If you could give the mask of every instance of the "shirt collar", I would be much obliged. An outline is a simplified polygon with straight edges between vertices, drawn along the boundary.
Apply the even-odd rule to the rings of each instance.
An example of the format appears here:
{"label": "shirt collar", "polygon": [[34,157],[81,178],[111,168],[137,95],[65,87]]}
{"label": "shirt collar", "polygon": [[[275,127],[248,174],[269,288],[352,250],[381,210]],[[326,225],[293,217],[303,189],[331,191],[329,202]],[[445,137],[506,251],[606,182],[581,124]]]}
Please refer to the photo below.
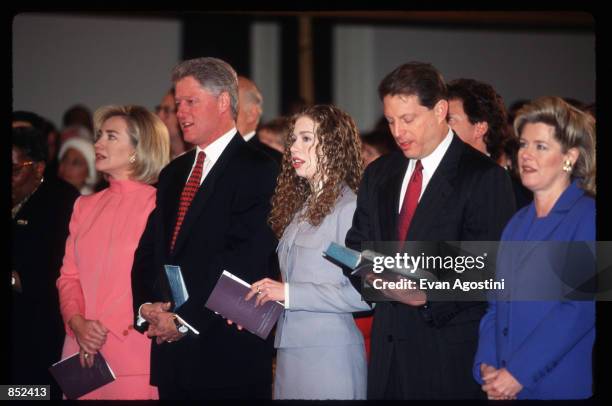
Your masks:
{"label": "shirt collar", "polygon": [[247,142],[251,140],[256,134],[256,132],[254,131],[252,131],[244,135],[243,136],[244,140]]}
{"label": "shirt collar", "polygon": [[214,161],[218,159],[226,147],[230,142],[237,131],[235,127],[234,127],[203,149],[196,145],[196,158],[200,150],[204,152],[207,159]]}
{"label": "shirt collar", "polygon": [[440,163],[448,149],[452,141],[453,137],[453,132],[449,126],[449,129],[446,136],[434,150],[431,154],[421,159],[421,164],[423,165],[423,169],[428,173],[433,173],[436,169]]}

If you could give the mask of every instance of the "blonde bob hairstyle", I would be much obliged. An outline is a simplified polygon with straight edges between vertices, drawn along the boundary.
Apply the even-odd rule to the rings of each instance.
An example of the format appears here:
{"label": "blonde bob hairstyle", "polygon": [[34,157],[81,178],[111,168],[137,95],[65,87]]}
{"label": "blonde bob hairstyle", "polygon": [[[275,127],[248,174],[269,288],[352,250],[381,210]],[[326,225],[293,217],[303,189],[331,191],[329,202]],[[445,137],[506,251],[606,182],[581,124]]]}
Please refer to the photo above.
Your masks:
{"label": "blonde bob hairstyle", "polygon": [[560,98],[547,96],[539,98],[529,103],[519,110],[514,121],[514,129],[519,138],[524,127],[528,123],[543,123],[554,127],[554,139],[561,144],[562,152],[566,153],[570,148],[575,148],[579,151],[579,155],[572,169],[571,180],[578,179],[580,187],[588,194],[594,197],[596,193],[596,155],[595,151],[596,137],[595,119],[590,115],[572,106]]}
{"label": "blonde bob hairstyle", "polygon": [[126,122],[128,135],[136,151],[135,162],[131,163],[130,179],[148,184],[156,183],[160,172],[169,161],[170,155],[170,144],[168,131],[164,123],[155,115],[142,106],[133,105],[119,106],[111,105],[99,108],[94,114],[94,124],[96,139],[104,122],[113,117],[121,117]]}

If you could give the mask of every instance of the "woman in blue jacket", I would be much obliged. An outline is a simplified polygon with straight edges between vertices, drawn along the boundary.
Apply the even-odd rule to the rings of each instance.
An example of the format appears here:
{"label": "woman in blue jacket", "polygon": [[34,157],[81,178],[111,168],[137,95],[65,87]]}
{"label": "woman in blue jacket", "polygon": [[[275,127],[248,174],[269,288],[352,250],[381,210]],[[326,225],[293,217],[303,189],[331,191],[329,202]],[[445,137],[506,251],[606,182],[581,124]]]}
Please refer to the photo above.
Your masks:
{"label": "woman in blue jacket", "polygon": [[[582,399],[592,396],[592,350],[595,337],[595,303],[591,300],[569,300],[567,293],[574,289],[574,294],[582,289],[579,285],[594,277],[593,244],[595,240],[595,123],[593,118],[556,97],[543,97],[527,105],[517,113],[514,126],[520,140],[518,159],[522,183],[534,193],[534,201],[516,213],[504,230],[498,258],[497,278],[505,278],[506,291],[491,299],[487,312],[481,321],[479,343],[473,370],[474,376],[490,399]],[[515,241],[533,241],[526,244]],[[561,241],[574,241],[564,245]]]}

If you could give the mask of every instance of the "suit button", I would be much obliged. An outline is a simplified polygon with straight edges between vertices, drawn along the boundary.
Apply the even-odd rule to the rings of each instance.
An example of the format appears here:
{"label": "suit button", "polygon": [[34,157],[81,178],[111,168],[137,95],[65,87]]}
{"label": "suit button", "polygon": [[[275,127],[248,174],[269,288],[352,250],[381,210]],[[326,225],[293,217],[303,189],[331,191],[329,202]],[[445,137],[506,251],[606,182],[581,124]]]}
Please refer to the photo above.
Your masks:
{"label": "suit button", "polygon": [[506,366],[506,362],[505,360],[501,360],[501,366],[502,368]]}
{"label": "suit button", "polygon": [[502,334],[505,336],[509,335],[508,334],[508,328],[506,327],[502,330]]}
{"label": "suit button", "polygon": [[387,341],[390,342],[394,341],[393,340],[393,335],[389,334],[387,337]]}
{"label": "suit button", "polygon": [[128,328],[128,330],[134,329],[134,326],[133,325],[129,325]]}
{"label": "suit button", "polygon": [[124,330],[123,333],[124,336],[127,336],[129,334],[128,330]]}

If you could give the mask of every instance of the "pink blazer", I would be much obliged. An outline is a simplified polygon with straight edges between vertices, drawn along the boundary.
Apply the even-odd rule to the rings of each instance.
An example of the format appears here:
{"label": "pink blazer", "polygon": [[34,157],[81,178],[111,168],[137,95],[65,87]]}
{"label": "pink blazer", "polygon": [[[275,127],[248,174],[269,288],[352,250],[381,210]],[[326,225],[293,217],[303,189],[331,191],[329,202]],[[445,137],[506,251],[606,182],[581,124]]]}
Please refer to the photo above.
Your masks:
{"label": "pink blazer", "polygon": [[78,352],[79,348],[73,333],[67,323],[75,314],[81,314],[87,319],[99,320],[110,331],[101,352],[118,378],[123,375],[148,375],[150,370],[150,339],[134,330],[131,283],[131,271],[134,254],[150,213],[155,208],[155,188],[139,182],[111,180],[110,187],[96,194],[81,197],[76,201],[69,227],[70,233],[66,243],[66,250],[60,277],[56,283],[59,293],[61,311],[67,333],[64,344],[62,358]]}

